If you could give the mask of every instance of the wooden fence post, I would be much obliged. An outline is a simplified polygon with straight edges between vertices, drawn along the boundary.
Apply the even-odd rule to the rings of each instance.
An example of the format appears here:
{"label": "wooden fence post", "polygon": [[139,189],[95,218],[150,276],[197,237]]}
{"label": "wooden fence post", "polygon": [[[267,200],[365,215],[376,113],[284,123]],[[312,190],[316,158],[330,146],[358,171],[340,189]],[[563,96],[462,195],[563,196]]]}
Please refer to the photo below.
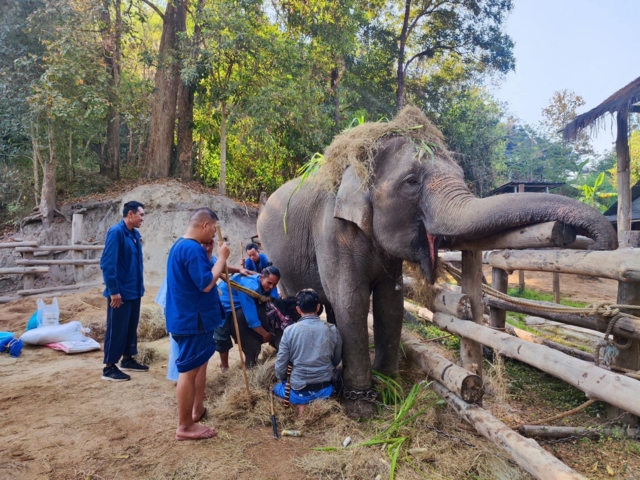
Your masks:
{"label": "wooden fence post", "polygon": [[[622,337],[614,336],[614,340],[621,344],[626,344],[631,341],[630,349],[620,350],[615,362],[615,366],[636,370],[640,370],[640,342],[636,340],[626,339]],[[640,283],[632,283],[618,282],[618,289],[617,304],[640,305]],[[620,248],[640,248],[640,231],[624,231],[619,233],[619,238]],[[624,411],[614,406],[608,405],[607,415],[609,419],[616,418]],[[638,417],[634,415],[629,414],[622,419],[624,424],[634,427],[638,425]],[[637,316],[637,312],[631,311],[626,312]]]}
{"label": "wooden fence post", "polygon": [[554,272],[553,275],[553,291],[554,303],[559,304],[560,304],[561,299],[560,294],[560,276],[559,272]]}
{"label": "wooden fence post", "polygon": [[[525,283],[525,271],[520,269],[519,274],[519,291],[524,292],[526,286]],[[523,184],[519,184],[518,187],[518,193],[524,193],[525,191],[525,185]]]}
{"label": "wooden fence post", "polygon": [[[466,293],[470,300],[473,320],[475,323],[482,324],[483,319],[482,286],[482,251],[474,251],[462,250],[462,274],[461,283],[462,293]],[[475,341],[463,338],[461,338],[461,349],[460,353],[463,367],[482,378],[482,364],[483,360],[482,345]]]}
{"label": "wooden fence post", "polygon": [[[23,289],[34,289],[34,281],[35,275],[32,273],[25,273],[23,276]],[[34,252],[23,252],[21,257],[25,260],[30,260],[34,258]]]}
{"label": "wooden fence post", "polygon": [[[71,245],[73,246],[82,244],[83,238],[83,214],[74,213],[72,219]],[[80,265],[74,265],[74,282],[79,283],[83,280],[84,266]],[[85,252],[78,250],[72,250],[72,259],[77,260],[83,258]]]}
{"label": "wooden fence post", "polygon": [[[505,270],[497,268],[492,268],[492,288],[506,294],[508,290],[508,274]],[[490,324],[492,328],[504,331],[506,319],[506,310],[495,307],[490,307]]]}

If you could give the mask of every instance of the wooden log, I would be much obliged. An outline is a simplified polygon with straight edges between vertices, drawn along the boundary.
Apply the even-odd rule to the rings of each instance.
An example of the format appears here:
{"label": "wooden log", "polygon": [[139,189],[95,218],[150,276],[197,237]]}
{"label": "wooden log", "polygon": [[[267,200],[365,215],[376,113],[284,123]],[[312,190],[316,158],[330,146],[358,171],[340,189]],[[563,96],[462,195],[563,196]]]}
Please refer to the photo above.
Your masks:
{"label": "wooden log", "polygon": [[9,267],[5,268],[0,268],[0,275],[5,274],[26,274],[45,273],[49,273],[49,267]]}
{"label": "wooden log", "polygon": [[442,244],[443,248],[447,248],[463,250],[479,250],[522,249],[557,247],[564,247],[576,241],[576,234],[574,229],[570,226],[558,221],[553,221],[516,228],[474,240],[464,241],[454,241]]}
{"label": "wooden log", "polygon": [[92,265],[100,263],[100,259],[79,259],[81,260],[68,259],[50,260],[47,259],[43,260],[16,260],[16,265]]}
{"label": "wooden log", "polygon": [[[640,370],[640,341],[620,337],[614,334],[614,340],[621,344],[631,343],[629,349],[620,349],[613,365],[636,371]],[[623,305],[640,305],[640,283],[618,283],[617,303]],[[640,231],[619,231],[618,235],[620,245],[624,248],[636,248],[640,247]],[[607,417],[610,419],[616,418],[624,412],[613,405],[608,405],[607,412]],[[627,415],[621,420],[624,424],[634,427],[638,426],[638,416]],[[620,310],[626,313],[638,315],[638,311]]]}
{"label": "wooden log", "polygon": [[104,250],[104,245],[60,245],[58,246],[50,246],[28,247],[22,247],[16,248],[16,252],[49,252],[56,251],[54,252],[75,251],[97,251]]}
{"label": "wooden log", "polygon": [[460,286],[447,283],[438,283],[434,286],[436,286],[436,288],[450,291],[454,292],[461,293],[461,288]]}
{"label": "wooden log", "polygon": [[16,296],[0,296],[0,304],[6,303],[10,303],[9,302],[22,299],[24,297]]}
{"label": "wooden log", "polygon": [[428,309],[414,304],[406,301],[404,303],[404,308],[409,312],[431,322],[433,318],[433,313]]}
{"label": "wooden log", "polygon": [[[467,294],[471,304],[472,316],[472,322],[481,324],[483,320],[482,285],[482,252],[466,250],[462,252],[462,276],[460,284],[462,289],[462,293]],[[483,360],[482,347],[481,343],[469,338],[461,338],[460,354],[462,366],[468,370],[475,373],[482,378],[482,368]]]}
{"label": "wooden log", "polygon": [[434,307],[436,311],[449,314],[460,318],[468,320],[472,319],[472,315],[471,302],[469,298],[466,294],[461,293],[442,288],[437,288],[434,300]]}
{"label": "wooden log", "polygon": [[[521,305],[517,305],[486,295],[483,298],[483,302],[491,307],[496,307],[506,309],[504,310],[536,316],[554,321],[589,329],[605,333],[610,319],[598,315],[586,315],[545,312],[532,307]],[[626,338],[640,339],[640,320],[630,317],[621,317],[616,323],[613,328],[613,334]],[[541,306],[555,306],[552,302],[534,301]]]}
{"label": "wooden log", "polygon": [[102,282],[96,282],[92,283],[86,284],[81,284],[61,286],[55,286],[36,289],[26,290],[21,290],[16,293],[21,296],[25,296],[36,295],[41,293],[58,292],[71,290],[75,290],[83,288],[91,288],[102,285]]}
{"label": "wooden log", "polygon": [[[492,288],[506,294],[508,289],[508,273],[501,269],[493,268],[492,271]],[[506,322],[506,310],[498,307],[490,307],[490,324],[492,328],[504,330]]]}
{"label": "wooden log", "polygon": [[23,241],[21,242],[16,242],[0,243],[0,249],[6,248],[27,247],[37,247],[38,245],[36,241]]}
{"label": "wooden log", "polygon": [[506,324],[505,331],[509,334],[524,340],[538,344],[545,345],[549,347],[585,361],[593,363],[595,359],[593,354],[571,347],[559,343],[551,340],[540,337],[531,333],[508,324]]}
{"label": "wooden log", "polygon": [[[79,213],[74,213],[72,220],[71,245],[78,245],[82,244],[83,236],[83,215]],[[84,274],[84,268],[82,265],[74,264],[74,279],[76,283],[82,282]],[[77,260],[82,259],[84,255],[82,251],[74,250],[72,252],[72,259]]]}
{"label": "wooden log", "polygon": [[510,455],[513,460],[524,470],[537,479],[544,480],[587,480],[583,476],[576,472],[545,450],[536,442],[520,435],[481,407],[465,402],[438,382],[433,382],[432,389],[450,405],[460,416],[474,427],[478,433],[491,441]]}
{"label": "wooden log", "polygon": [[481,402],[484,392],[482,381],[480,377],[462,368],[445,358],[432,348],[430,348],[411,335],[403,332],[401,339],[406,357],[421,368],[428,376],[440,382],[466,402],[475,403]]}
{"label": "wooden log", "polygon": [[568,245],[564,247],[565,249],[588,250],[595,242],[589,238],[584,236],[578,235],[575,241]]}
{"label": "wooden log", "polygon": [[607,402],[637,415],[640,411],[640,404],[637,400],[640,396],[640,382],[629,377],[609,371],[552,349],[546,346],[528,342],[498,331],[477,324],[437,312],[433,317],[433,323],[443,330],[465,337],[472,338],[481,343],[495,349],[499,353],[533,366],[570,384],[586,393],[588,397]]}
{"label": "wooden log", "polygon": [[492,252],[489,256],[489,263],[492,267],[501,268],[510,273],[517,270],[556,272],[607,278],[624,282],[640,282],[640,248],[625,248],[612,251],[586,251],[564,250],[506,250],[499,252]]}
{"label": "wooden log", "polygon": [[602,437],[627,438],[640,438],[640,429],[634,428],[591,428],[573,427],[551,426],[524,425],[518,429],[519,433],[527,437],[554,439],[565,438],[573,436],[587,437],[593,439],[598,439]]}

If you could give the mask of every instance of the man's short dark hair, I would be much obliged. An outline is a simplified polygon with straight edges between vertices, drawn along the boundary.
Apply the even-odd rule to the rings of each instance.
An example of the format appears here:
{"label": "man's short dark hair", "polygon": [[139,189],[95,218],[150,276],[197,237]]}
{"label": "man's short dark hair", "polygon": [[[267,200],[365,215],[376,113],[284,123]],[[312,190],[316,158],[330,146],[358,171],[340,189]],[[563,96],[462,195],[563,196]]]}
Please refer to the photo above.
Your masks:
{"label": "man's short dark hair", "polygon": [[145,208],[143,204],[137,201],[132,201],[125,203],[125,204],[123,208],[123,218],[128,216],[128,212],[132,211],[137,214],[139,208]]}
{"label": "man's short dark hair", "polygon": [[219,219],[216,213],[210,209],[206,207],[202,207],[195,210],[192,214],[189,220],[189,224],[198,224],[198,225],[202,224],[208,220],[214,221],[218,221]]}
{"label": "man's short dark hair", "polygon": [[300,309],[302,313],[311,313],[315,314],[319,303],[319,297],[316,291],[312,289],[303,289],[296,294],[296,304]]}
{"label": "man's short dark hair", "polygon": [[270,275],[274,275],[280,278],[281,276],[279,269],[274,266],[268,266],[268,267],[263,268],[261,273],[262,277],[268,278]]}
{"label": "man's short dark hair", "polygon": [[258,245],[254,243],[251,243],[246,246],[246,250],[247,252],[253,249],[256,249],[254,250],[259,251],[259,249]]}

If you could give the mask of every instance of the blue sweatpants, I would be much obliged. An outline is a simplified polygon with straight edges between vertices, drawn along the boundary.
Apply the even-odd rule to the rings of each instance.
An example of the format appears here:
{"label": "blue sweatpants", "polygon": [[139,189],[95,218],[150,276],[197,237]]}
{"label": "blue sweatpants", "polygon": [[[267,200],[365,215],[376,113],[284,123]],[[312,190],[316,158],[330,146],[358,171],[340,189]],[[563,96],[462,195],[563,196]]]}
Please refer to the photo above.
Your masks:
{"label": "blue sweatpants", "polygon": [[140,314],[141,299],[124,301],[120,307],[114,309],[110,305],[110,299],[107,299],[107,325],[105,337],[104,352],[104,364],[116,364],[124,356],[133,356],[137,354],[137,332]]}

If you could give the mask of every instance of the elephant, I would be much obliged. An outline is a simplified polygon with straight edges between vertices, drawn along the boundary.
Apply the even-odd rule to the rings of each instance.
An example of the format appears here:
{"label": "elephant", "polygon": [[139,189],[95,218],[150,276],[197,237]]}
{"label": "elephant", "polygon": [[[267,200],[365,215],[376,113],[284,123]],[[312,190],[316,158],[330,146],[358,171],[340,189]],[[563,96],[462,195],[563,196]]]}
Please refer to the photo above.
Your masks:
{"label": "elephant", "polygon": [[[387,127],[365,124],[339,135],[325,152],[325,163],[315,175],[289,181],[271,195],[258,218],[258,235],[269,258],[282,272],[280,287],[289,296],[304,288],[314,288],[327,308],[328,319],[335,322],[343,339],[343,380],[345,391],[367,392],[372,387],[372,369],[370,358],[367,321],[372,297],[375,355],[373,369],[386,374],[397,372],[403,315],[402,261],[416,262],[429,283],[435,282],[439,244],[443,242],[476,240],[504,230],[555,220],[561,221],[594,240],[593,249],[617,249],[617,235],[606,218],[594,209],[574,199],[554,194],[530,193],[507,194],[483,198],[474,197],[465,183],[463,171],[447,150],[441,134],[419,109],[406,106]],[[349,150],[339,161],[332,162],[336,143]],[[322,172],[337,171],[337,178],[328,182]],[[283,220],[286,212],[286,230]]]}

